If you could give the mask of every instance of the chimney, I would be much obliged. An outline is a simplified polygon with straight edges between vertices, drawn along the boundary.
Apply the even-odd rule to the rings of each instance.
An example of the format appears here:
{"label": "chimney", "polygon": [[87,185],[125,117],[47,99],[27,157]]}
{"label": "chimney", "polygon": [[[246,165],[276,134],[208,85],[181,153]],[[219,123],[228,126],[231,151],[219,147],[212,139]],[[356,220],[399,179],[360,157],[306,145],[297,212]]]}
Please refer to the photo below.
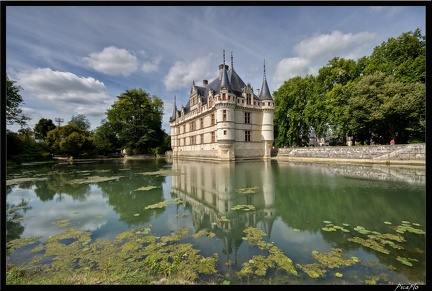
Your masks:
{"label": "chimney", "polygon": [[203,80],[203,86],[207,86],[208,84],[208,80]]}
{"label": "chimney", "polygon": [[257,91],[257,96],[261,95],[260,94],[260,89],[255,90]]}

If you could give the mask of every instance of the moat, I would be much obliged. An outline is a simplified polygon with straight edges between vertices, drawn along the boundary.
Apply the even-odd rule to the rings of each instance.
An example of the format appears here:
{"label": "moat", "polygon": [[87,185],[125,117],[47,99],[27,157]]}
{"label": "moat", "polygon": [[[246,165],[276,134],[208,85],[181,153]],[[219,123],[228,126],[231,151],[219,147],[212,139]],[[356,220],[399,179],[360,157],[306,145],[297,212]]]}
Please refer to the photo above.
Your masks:
{"label": "moat", "polygon": [[[120,159],[86,163],[23,166],[7,170],[6,200],[6,241],[37,237],[40,244],[70,228],[91,233],[91,242],[103,239],[113,240],[120,233],[151,225],[151,233],[159,237],[169,236],[178,231],[186,229],[189,233],[181,241],[191,243],[205,258],[217,254],[216,268],[227,283],[234,284],[376,284],[391,285],[416,283],[425,285],[426,277],[426,188],[425,167],[408,167],[322,164],[276,161],[213,162],[181,161],[166,159]],[[7,264],[23,265],[38,253],[33,253],[29,247],[15,249],[7,258]],[[290,262],[290,271],[281,270],[280,262],[267,260],[275,249]],[[246,232],[252,229],[261,230],[261,241],[254,244]],[[244,277],[246,266],[256,271]],[[266,272],[260,272],[259,261],[266,266]]]}

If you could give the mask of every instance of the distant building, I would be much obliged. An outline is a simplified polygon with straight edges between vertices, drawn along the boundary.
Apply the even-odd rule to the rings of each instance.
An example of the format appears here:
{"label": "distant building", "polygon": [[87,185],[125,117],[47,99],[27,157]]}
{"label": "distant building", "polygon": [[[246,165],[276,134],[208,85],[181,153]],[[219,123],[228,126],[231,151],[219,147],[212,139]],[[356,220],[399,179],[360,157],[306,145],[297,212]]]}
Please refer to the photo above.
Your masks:
{"label": "distant building", "polygon": [[246,84],[235,71],[233,67],[233,58],[231,54],[231,67],[225,64],[225,53],[224,51],[223,63],[219,65],[219,75],[212,81],[203,80],[201,87],[193,81],[190,92],[189,100],[186,105],[178,109],[175,101],[172,115],[170,121],[172,158],[196,158],[232,161],[238,159],[270,159],[274,138],[273,120],[274,114],[274,100],[271,94],[267,83],[264,64],[264,69],[262,87],[255,94],[250,84]]}

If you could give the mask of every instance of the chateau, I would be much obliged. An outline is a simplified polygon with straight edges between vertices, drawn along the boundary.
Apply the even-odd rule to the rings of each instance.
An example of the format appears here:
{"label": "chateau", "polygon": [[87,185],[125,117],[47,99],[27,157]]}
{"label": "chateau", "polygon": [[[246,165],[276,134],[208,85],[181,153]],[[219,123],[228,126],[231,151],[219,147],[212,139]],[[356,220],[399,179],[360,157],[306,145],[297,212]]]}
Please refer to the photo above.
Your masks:
{"label": "chateau", "polygon": [[205,159],[231,161],[242,159],[270,159],[274,138],[273,120],[274,112],[274,101],[269,89],[266,78],[264,61],[264,69],[262,87],[255,94],[250,84],[245,84],[233,68],[233,56],[231,54],[231,67],[225,64],[225,51],[224,53],[223,63],[219,65],[219,74],[213,81],[203,80],[202,86],[197,86],[193,80],[190,92],[189,100],[186,105],[178,109],[175,100],[173,112],[170,121],[172,156],[174,158]]}

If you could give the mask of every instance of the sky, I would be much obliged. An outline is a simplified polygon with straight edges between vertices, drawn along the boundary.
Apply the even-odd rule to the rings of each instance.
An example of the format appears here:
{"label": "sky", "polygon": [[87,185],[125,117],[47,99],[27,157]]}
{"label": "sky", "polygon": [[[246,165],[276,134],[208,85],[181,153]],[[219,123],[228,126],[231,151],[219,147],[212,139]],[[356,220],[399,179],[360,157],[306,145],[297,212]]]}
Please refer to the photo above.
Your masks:
{"label": "sky", "polygon": [[[280,6],[184,6],[142,6],[143,1],[133,6],[106,6],[93,2],[95,6],[6,6],[6,46],[6,74],[22,88],[20,92],[23,102],[20,107],[25,115],[31,118],[27,125],[32,129],[41,118],[50,119],[57,125],[56,118],[64,119],[60,125],[64,125],[80,113],[89,119],[92,131],[98,127],[119,95],[129,90],[141,88],[152,96],[156,96],[164,101],[163,129],[170,135],[169,118],[172,114],[175,99],[178,108],[187,103],[192,84],[201,85],[203,80],[213,81],[218,75],[218,67],[224,60],[224,50],[226,64],[231,65],[231,55],[235,70],[245,83],[250,83],[254,90],[261,89],[265,65],[265,74],[271,92],[277,91],[284,82],[296,76],[314,75],[334,57],[357,60],[372,53],[374,48],[391,38],[397,38],[403,33],[421,29],[422,34],[426,35],[426,5],[412,6],[367,6],[358,1],[358,6],[308,6],[290,6],[288,2]],[[20,128],[16,125],[6,127],[15,132]],[[399,2],[388,2],[395,5]]]}

